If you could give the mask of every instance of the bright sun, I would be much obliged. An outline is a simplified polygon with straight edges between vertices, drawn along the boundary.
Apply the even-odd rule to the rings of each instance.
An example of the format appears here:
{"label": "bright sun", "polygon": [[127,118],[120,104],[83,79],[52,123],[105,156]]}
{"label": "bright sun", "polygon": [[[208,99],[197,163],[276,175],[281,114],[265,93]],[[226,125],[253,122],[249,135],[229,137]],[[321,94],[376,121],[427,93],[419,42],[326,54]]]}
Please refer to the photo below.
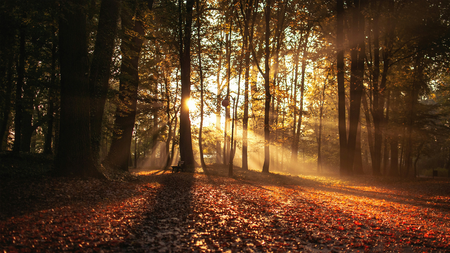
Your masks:
{"label": "bright sun", "polygon": [[192,99],[188,99],[187,104],[190,112],[191,111],[195,111],[196,109],[196,104],[194,100]]}

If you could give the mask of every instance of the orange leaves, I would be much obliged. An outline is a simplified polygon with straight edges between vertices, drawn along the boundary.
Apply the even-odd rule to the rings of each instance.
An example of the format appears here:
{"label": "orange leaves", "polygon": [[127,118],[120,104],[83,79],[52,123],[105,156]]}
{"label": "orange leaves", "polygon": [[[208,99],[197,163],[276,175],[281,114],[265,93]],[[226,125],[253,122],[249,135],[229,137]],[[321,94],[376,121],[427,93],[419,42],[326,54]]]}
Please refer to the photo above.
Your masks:
{"label": "orange leaves", "polygon": [[303,185],[280,185],[274,180],[263,183],[197,174],[182,173],[141,176],[144,180],[132,183],[108,183],[83,181],[69,182],[52,182],[63,190],[55,192],[59,196],[71,196],[71,201],[59,202],[47,192],[48,208],[36,209],[29,213],[8,218],[0,222],[0,248],[13,252],[24,249],[31,251],[78,251],[168,251],[231,251],[235,252],[250,251],[268,252],[273,251],[335,251],[339,252],[354,251],[401,251],[408,249],[415,252],[444,250],[450,246],[450,218],[447,211],[429,206],[425,201],[438,201],[424,196],[418,197],[405,197],[394,189],[388,189],[375,185],[365,185],[324,178],[312,179]]}
{"label": "orange leaves", "polygon": [[362,223],[358,222],[359,221],[354,221],[354,224],[358,226],[362,226]]}

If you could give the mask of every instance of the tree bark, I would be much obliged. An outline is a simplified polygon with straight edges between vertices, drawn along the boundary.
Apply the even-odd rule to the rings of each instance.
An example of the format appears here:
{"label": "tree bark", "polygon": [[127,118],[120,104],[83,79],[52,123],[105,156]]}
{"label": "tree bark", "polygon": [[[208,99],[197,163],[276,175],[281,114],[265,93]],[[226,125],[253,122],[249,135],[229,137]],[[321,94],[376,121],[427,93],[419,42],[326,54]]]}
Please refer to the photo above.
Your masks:
{"label": "tree bark", "polygon": [[391,157],[389,172],[389,176],[394,177],[395,177],[399,176],[398,165],[399,164],[398,157],[398,134],[394,133],[391,137],[390,144],[390,150],[391,154],[390,159]]}
{"label": "tree bark", "polygon": [[2,109],[2,114],[0,128],[0,151],[3,147],[3,144],[5,140],[5,136],[8,136],[7,128],[11,110],[11,105],[13,80],[13,74],[12,76],[13,68],[13,56],[11,53],[10,57],[8,57],[5,70],[6,72],[6,78],[4,83],[6,87],[3,88],[2,95],[3,100],[2,105],[3,111]]}
{"label": "tree bark", "polygon": [[369,149],[372,165],[373,164],[374,158],[374,142],[372,130],[372,122],[371,120],[369,108],[366,95],[363,94],[362,99],[363,108],[365,116],[367,132],[368,132],[368,139],[367,137]]}
{"label": "tree bark", "polygon": [[[183,40],[179,42],[182,43],[181,48],[180,62],[181,68],[181,102],[180,125],[180,152],[181,160],[184,161],[184,165],[188,171],[194,171],[195,163],[192,146],[191,129],[191,124],[189,116],[189,109],[187,103],[190,98],[191,86],[190,76],[191,68],[191,56],[190,52],[191,42],[192,9],[193,11],[194,0],[186,0],[186,14],[184,26],[184,35]],[[181,1],[178,2],[181,6]]]}
{"label": "tree bark", "polygon": [[262,172],[269,173],[270,159],[270,103],[271,99],[270,82],[270,67],[269,63],[270,53],[270,32],[271,0],[267,0],[265,8],[265,23],[266,27],[265,36],[265,71],[264,76],[265,98],[265,105],[264,128],[264,162]]}
{"label": "tree bark", "polygon": [[19,32],[19,60],[17,66],[17,79],[15,99],[15,116],[14,120],[15,136],[13,150],[14,152],[18,152],[21,150],[22,134],[23,105],[22,96],[23,92],[22,90],[24,85],[25,73],[25,57],[26,51],[25,53],[26,39],[26,29],[25,25],[21,25]]}
{"label": "tree bark", "polygon": [[54,115],[55,111],[56,89],[56,60],[57,56],[56,54],[57,48],[56,37],[54,36],[53,40],[52,53],[51,68],[50,87],[48,91],[49,103],[48,115],[47,126],[47,130],[45,135],[44,152],[46,154],[52,154],[53,127],[55,119]]}
{"label": "tree bark", "polygon": [[97,33],[93,57],[90,70],[89,82],[90,94],[90,120],[91,128],[92,150],[94,158],[97,160],[99,156],[101,136],[102,134],[102,122],[109,84],[110,72],[114,47],[114,42],[117,32],[117,25],[121,0],[102,0],[101,3]]}
{"label": "tree bark", "polygon": [[[243,129],[242,158],[242,169],[248,170],[248,131],[249,109],[249,89],[250,67],[250,43],[252,43],[253,37],[253,31],[254,15],[252,15],[254,7],[253,4],[253,0],[250,0],[243,5],[241,0],[241,11],[244,17],[244,28],[243,45],[243,49],[245,53],[244,58],[245,63],[244,64],[245,71],[244,78],[244,108],[243,125]],[[251,30],[251,32],[249,26],[251,16],[253,21]]]}
{"label": "tree bark", "polygon": [[204,103],[204,88],[203,90],[204,85],[202,65],[202,58],[201,54],[202,54],[200,30],[201,26],[200,7],[199,0],[197,0],[196,3],[197,11],[198,15],[197,24],[197,32],[198,32],[197,36],[198,60],[199,67],[200,87],[200,116],[199,137],[199,146],[200,160],[202,168],[205,170],[206,166],[204,158],[202,140],[203,125]]}
{"label": "tree bark", "polygon": [[344,0],[337,0],[337,33],[336,37],[337,57],[337,70],[338,92],[338,121],[340,154],[340,172],[341,176],[347,174],[347,135],[346,124],[345,101],[345,97],[344,60]]}
{"label": "tree bark", "polygon": [[[104,162],[108,166],[115,169],[123,171],[128,171],[129,160],[132,137],[135,121],[137,100],[137,96],[139,81],[138,69],[139,57],[143,42],[144,28],[141,20],[139,7],[132,4],[129,4],[122,9],[122,23],[124,32],[121,49],[122,53],[122,61],[119,91],[119,99],[120,103],[115,114],[114,133],[109,153]],[[136,36],[129,35],[130,29]]]}
{"label": "tree bark", "polygon": [[299,41],[299,45],[295,53],[294,58],[294,73],[293,90],[294,88],[293,95],[293,124],[292,135],[291,158],[292,162],[293,162],[297,161],[298,157],[298,151],[299,137],[298,137],[296,129],[297,125],[297,94],[298,86],[297,88],[298,76],[298,66],[301,43]]}
{"label": "tree bark", "polygon": [[91,152],[89,124],[89,85],[87,73],[88,69],[86,26],[85,1],[80,1],[68,0],[62,7],[62,16],[60,20],[59,33],[60,64],[61,76],[61,99],[60,122],[59,141],[56,159],[55,160],[57,174],[67,176],[96,177],[104,177],[96,168]]}
{"label": "tree bark", "polygon": [[383,95],[385,88],[385,82],[379,87],[380,62],[379,27],[379,15],[376,15],[373,20],[374,46],[374,60],[373,83],[373,110],[374,132],[374,143],[372,165],[373,175],[381,175],[381,160],[382,138],[382,131],[381,126],[382,126],[384,106],[384,100]]}
{"label": "tree bark", "polygon": [[35,129],[32,124],[33,124],[33,117],[32,113],[34,109],[33,106],[33,101],[35,97],[35,88],[29,84],[25,84],[27,85],[23,85],[23,96],[21,100],[22,106],[21,132],[20,130],[21,135],[20,151],[25,152],[30,152],[30,148],[32,140],[32,136]]}
{"label": "tree bark", "polygon": [[[219,43],[218,41],[219,47],[218,59],[217,78],[217,92],[216,113],[216,129],[219,134],[221,131],[221,111],[222,105],[221,103],[222,99],[221,95],[222,91],[222,87],[220,79],[220,75],[222,66],[222,44],[223,38],[221,35]],[[216,163],[220,164],[221,160],[223,162],[221,158],[221,142],[219,138],[216,141]]]}
{"label": "tree bark", "polygon": [[[230,125],[230,102],[229,105],[225,106],[225,117],[224,134],[224,138],[223,161],[223,165],[227,165],[229,161],[230,149],[232,144],[229,140],[228,133]],[[226,62],[227,66],[226,75],[226,83],[227,87],[226,100],[230,101],[230,89],[231,67],[231,34],[232,26],[230,21],[226,22],[230,22],[229,25],[230,26],[229,31],[226,35]]]}
{"label": "tree bark", "polygon": [[364,45],[364,18],[359,9],[361,6],[360,1],[354,0],[353,13],[351,49],[350,48],[351,58],[351,66],[350,89],[349,127],[348,140],[348,161],[347,174],[351,175],[355,157],[356,155],[357,130],[360,120],[361,102],[363,87],[364,61],[363,53],[365,50]]}
{"label": "tree bark", "polygon": [[450,148],[446,148],[448,149],[447,152],[448,152],[447,156],[447,160],[445,166],[446,171],[447,169],[447,176],[450,177]]}

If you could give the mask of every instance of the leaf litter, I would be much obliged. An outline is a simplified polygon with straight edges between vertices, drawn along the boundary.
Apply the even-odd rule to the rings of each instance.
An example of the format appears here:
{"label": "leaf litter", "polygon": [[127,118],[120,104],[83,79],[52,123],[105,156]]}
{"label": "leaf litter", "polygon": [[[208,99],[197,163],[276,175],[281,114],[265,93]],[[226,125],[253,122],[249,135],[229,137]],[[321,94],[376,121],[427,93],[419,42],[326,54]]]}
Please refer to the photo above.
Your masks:
{"label": "leaf litter", "polygon": [[448,252],[450,248],[450,226],[448,180],[430,179],[398,180],[366,177],[342,178],[307,176],[298,177],[237,171],[235,178],[228,178],[210,168],[208,173],[142,173],[133,181],[112,181],[48,178],[37,181],[20,179],[2,182],[0,197],[0,248],[5,252],[38,252],[61,251],[98,252],[386,252]]}

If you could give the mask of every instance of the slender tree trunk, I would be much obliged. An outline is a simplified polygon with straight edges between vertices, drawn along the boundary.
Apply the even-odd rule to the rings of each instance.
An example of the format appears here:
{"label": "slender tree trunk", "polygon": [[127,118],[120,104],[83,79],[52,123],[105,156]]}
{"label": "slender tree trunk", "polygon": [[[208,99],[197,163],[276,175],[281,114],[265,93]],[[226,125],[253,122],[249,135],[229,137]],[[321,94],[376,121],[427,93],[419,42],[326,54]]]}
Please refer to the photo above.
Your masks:
{"label": "slender tree trunk", "polygon": [[[165,85],[165,89],[166,109],[166,115],[168,122],[168,134],[165,148],[166,156],[167,154],[165,168],[169,168],[170,164],[171,166],[171,161],[172,157],[170,154],[170,144],[173,138],[173,129],[176,129],[176,125],[174,128],[172,124],[174,120],[171,120],[170,109],[170,103],[171,105],[170,97],[171,97],[169,89],[169,82],[167,79],[167,74],[164,68],[163,76],[164,74]],[[176,102],[175,104],[174,102],[174,108],[175,106]]]}
{"label": "slender tree trunk", "polygon": [[56,37],[54,37],[53,40],[52,52],[51,71],[50,83],[49,94],[48,93],[49,99],[49,107],[47,125],[47,131],[45,135],[44,152],[46,154],[52,154],[52,143],[55,108],[56,90],[56,59],[57,57],[56,52],[57,48]]}
{"label": "slender tree trunk", "polygon": [[[254,15],[251,14],[254,8],[253,5],[253,0],[249,0],[249,2],[244,6],[245,10],[244,26],[243,47],[245,54],[244,58],[245,60],[244,66],[245,70],[244,79],[244,109],[243,124],[243,128],[242,159],[242,167],[244,170],[248,170],[248,131],[249,109],[249,90],[250,68],[250,47],[249,43],[252,43],[253,37],[253,33]],[[253,21],[251,31],[249,27],[250,15]],[[241,3],[241,11],[242,9],[242,1]]]}
{"label": "slender tree trunk", "polygon": [[368,139],[367,137],[369,149],[371,156],[370,155],[371,159],[372,165],[374,161],[374,142],[372,130],[372,123],[367,100],[367,98],[363,93],[362,99],[363,107],[365,116],[367,132],[368,132]]}
{"label": "slender tree trunk", "polygon": [[340,174],[343,175],[349,174],[347,172],[347,140],[346,120],[345,105],[345,101],[344,64],[344,2],[343,0],[337,0],[337,33],[336,37],[337,53],[337,70],[338,92],[338,115],[339,121],[338,121],[340,149]]}
{"label": "slender tree trunk", "polygon": [[299,133],[296,132],[297,118],[297,94],[298,86],[297,88],[298,76],[298,66],[301,43],[299,41],[299,45],[295,53],[294,58],[295,65],[294,66],[294,73],[293,90],[294,88],[293,95],[293,125],[292,134],[293,138],[292,138],[291,159],[294,164],[298,159],[298,155]]}
{"label": "slender tree trunk", "polygon": [[270,84],[270,67],[269,63],[270,53],[270,32],[271,0],[267,0],[265,8],[265,23],[266,27],[265,38],[265,72],[264,76],[265,98],[265,106],[264,129],[264,153],[265,157],[262,172],[269,173],[270,157],[270,103],[271,99]]}
{"label": "slender tree trunk", "polygon": [[[199,141],[198,139],[199,145],[200,159],[202,168],[205,169],[206,167],[205,160],[204,160],[202,140],[203,125],[204,103],[204,88],[203,90],[204,85],[203,81],[202,58],[201,53],[202,55],[200,28],[201,30],[201,20],[200,15],[199,15],[198,15],[197,24],[197,32],[198,32],[197,36],[198,62],[199,66],[200,88],[200,116],[199,137]],[[199,0],[196,1],[197,10],[198,14],[199,14],[200,14],[200,8]]]}
{"label": "slender tree trunk", "polygon": [[418,56],[416,56],[416,59],[414,71],[414,78],[409,96],[409,105],[408,112],[406,140],[407,140],[405,152],[405,168],[406,172],[405,176],[409,177],[416,176],[412,173],[413,167],[412,169],[413,157],[413,137],[412,135],[414,126],[416,119],[416,114],[415,110],[417,101],[419,86],[422,79],[422,73],[423,69],[421,59],[423,57],[421,53],[418,53]]}
{"label": "slender tree trunk", "polygon": [[[392,17],[394,9],[394,3],[392,0],[388,0],[388,20],[386,29],[387,31],[387,35],[385,38],[385,45],[381,52],[383,66],[383,70],[381,74],[379,105],[381,117],[385,100],[385,95],[383,94],[386,89],[388,70],[389,72],[390,59],[391,55],[390,51],[394,39],[393,36],[393,32],[395,25],[394,19]],[[386,104],[386,117],[381,119],[380,123],[380,127],[381,131],[388,125],[389,119],[390,95],[390,89],[388,89],[387,99]],[[388,160],[388,145],[390,141],[388,140],[388,136],[385,136],[384,154],[383,163],[384,170],[387,172]],[[398,157],[396,161],[397,165],[394,169],[398,172]],[[397,141],[393,141],[397,143],[396,145],[398,146],[398,138]],[[397,151],[393,151],[398,153],[398,148],[397,146]],[[388,171],[393,171],[393,168]]]}
{"label": "slender tree trunk", "polygon": [[92,147],[93,156],[96,160],[99,158],[100,144],[102,132],[102,122],[109,84],[110,72],[114,47],[114,42],[117,32],[117,25],[121,0],[102,0],[100,10],[96,41],[90,71],[89,81],[90,95],[90,116]]}
{"label": "slender tree trunk", "polygon": [[301,77],[300,98],[300,107],[298,119],[297,130],[297,134],[295,138],[296,139],[295,141],[298,148],[299,141],[301,134],[301,129],[303,116],[304,106],[304,99],[305,81],[306,69],[308,53],[308,45],[310,30],[309,26],[306,34],[303,46],[302,61]]}
{"label": "slender tree trunk", "polygon": [[21,148],[22,125],[23,113],[22,88],[23,90],[25,75],[25,57],[26,51],[25,53],[26,33],[26,27],[22,24],[19,30],[19,60],[17,66],[17,79],[15,99],[15,122],[14,120],[15,136],[13,150],[15,152],[19,152]]}
{"label": "slender tree trunk", "polygon": [[32,113],[34,109],[33,105],[33,101],[36,95],[35,87],[34,87],[29,84],[25,84],[27,85],[23,85],[23,96],[21,100],[22,106],[21,132],[21,136],[20,151],[25,152],[30,152],[30,149],[32,141],[32,136],[35,129],[33,126],[33,117]]}
{"label": "slender tree trunk", "polygon": [[450,177],[450,148],[446,148],[448,149],[447,153],[448,152],[447,156],[447,160],[445,165],[445,169],[446,169],[448,173],[447,174],[448,177]]}
{"label": "slender tree trunk", "polygon": [[[226,105],[228,106],[225,106],[225,123],[224,136],[223,165],[227,165],[229,161],[230,149],[232,143],[230,143],[228,136],[228,130],[230,126],[230,105]],[[228,33],[226,35],[226,62],[227,66],[226,79],[227,91],[226,96],[226,100],[230,101],[230,89],[231,67],[231,25],[232,27],[231,22],[230,25],[230,29]]]}
{"label": "slender tree trunk", "polygon": [[381,128],[383,119],[384,103],[383,92],[384,94],[385,84],[381,86],[384,86],[379,88],[380,62],[379,27],[379,17],[380,16],[376,15],[373,20],[374,46],[374,60],[373,83],[373,108],[374,130],[374,143],[372,164],[373,174],[376,175],[381,175],[381,160],[382,138],[382,130]]}
{"label": "slender tree trunk", "polygon": [[47,154],[52,154],[52,142],[54,121],[54,117],[55,109],[54,103],[51,99],[49,102],[48,116],[47,125],[47,130],[45,136],[44,149],[44,153]]}
{"label": "slender tree trunk", "polygon": [[62,18],[60,19],[59,34],[60,63],[61,79],[61,101],[60,120],[59,141],[55,163],[58,174],[66,176],[97,177],[104,177],[96,168],[94,160],[91,152],[89,124],[89,82],[86,74],[88,70],[87,61],[87,57],[86,18],[84,1],[78,1],[68,0],[62,6]]}
{"label": "slender tree trunk", "polygon": [[417,154],[414,160],[414,166],[413,164],[414,172],[414,177],[417,177],[417,163],[420,158],[424,144],[426,143],[422,142],[418,145],[417,152]]}
{"label": "slender tree trunk", "polygon": [[[176,110],[174,116],[175,121],[174,125],[174,129],[173,132],[174,132],[172,136],[172,143],[170,155],[170,159],[168,162],[168,166],[169,166],[173,163],[175,147],[175,141],[174,139],[177,135],[176,131],[178,123],[178,110]],[[179,85],[178,78],[177,79],[176,83],[177,85],[176,90],[176,94],[178,94],[178,89]],[[175,95],[175,99],[174,104],[175,106],[177,104],[177,100]],[[177,75],[178,76],[178,72]],[[181,105],[180,106],[181,108]]]}
{"label": "slender tree trunk", "polygon": [[319,121],[318,140],[318,156],[317,167],[317,171],[320,172],[322,171],[322,155],[321,151],[322,143],[322,130],[323,114],[323,110],[325,98],[326,85],[326,81],[325,80],[323,87],[322,94],[319,107]]}
{"label": "slender tree trunk", "polygon": [[364,170],[363,171],[362,157],[361,138],[361,121],[358,125],[357,131],[357,135],[355,151],[355,156],[354,161],[353,170],[355,174],[363,174]]}
{"label": "slender tree trunk", "polygon": [[[222,99],[221,95],[222,91],[222,87],[220,79],[220,73],[222,65],[222,37],[221,35],[221,39],[219,42],[219,54],[218,58],[217,79],[217,94],[216,115],[216,129],[219,134],[221,131],[221,111],[222,105],[221,103]],[[218,163],[223,162],[221,158],[222,154],[221,149],[221,142],[218,138],[216,141],[216,163]]]}
{"label": "slender tree trunk", "polygon": [[12,76],[13,68],[13,54],[11,54],[11,58],[7,59],[6,68],[6,76],[4,92],[2,95],[3,100],[2,104],[3,108],[2,113],[0,129],[0,150],[2,149],[5,138],[8,134],[7,130],[8,126],[8,123],[11,111],[11,100],[13,81],[12,79],[13,75]]}
{"label": "slender tree trunk", "polygon": [[391,157],[389,172],[389,176],[394,177],[399,176],[399,168],[398,163],[399,165],[398,156],[398,134],[394,133],[391,136],[390,143],[390,147]]}
{"label": "slender tree trunk", "polygon": [[[389,162],[388,164],[389,154],[388,147],[390,144],[390,136],[387,134],[385,134],[384,139],[384,144],[383,161],[383,165],[384,175],[388,174],[389,168],[388,170]],[[392,91],[388,90],[386,96],[386,115],[383,122],[383,126],[386,127],[389,121],[389,115],[391,96],[391,92]],[[395,138],[398,138],[398,134],[397,137]]]}
{"label": "slender tree trunk", "polygon": [[[248,115],[249,109],[249,80],[250,58],[250,53],[248,44],[249,38],[249,14],[250,6],[252,6],[252,0],[250,0],[249,6],[245,6],[244,26],[243,44],[244,58],[244,108],[243,123],[242,146],[242,169],[248,170],[248,119],[249,113]],[[240,3],[242,7],[242,2],[240,2]]]}

